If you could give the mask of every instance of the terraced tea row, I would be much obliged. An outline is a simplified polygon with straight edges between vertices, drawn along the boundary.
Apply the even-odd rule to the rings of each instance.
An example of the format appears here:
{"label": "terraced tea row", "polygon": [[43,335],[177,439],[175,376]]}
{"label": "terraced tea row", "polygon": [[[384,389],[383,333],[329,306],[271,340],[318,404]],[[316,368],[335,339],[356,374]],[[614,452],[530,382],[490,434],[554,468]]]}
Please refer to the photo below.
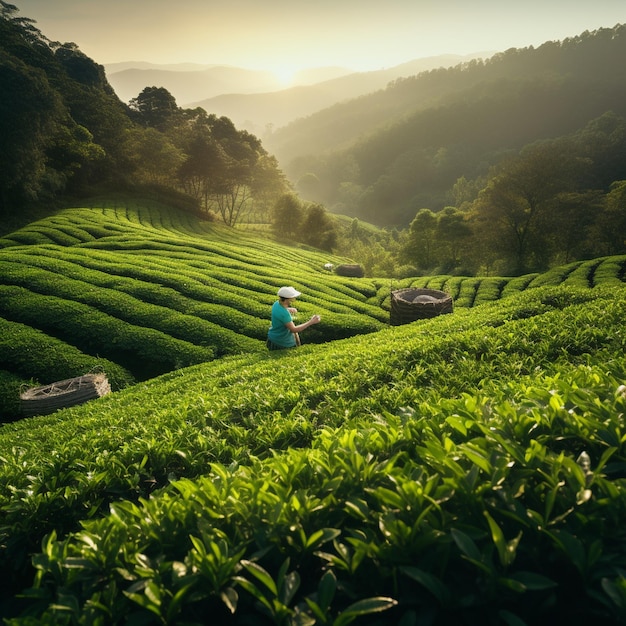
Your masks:
{"label": "terraced tea row", "polygon": [[523,276],[507,278],[499,277],[463,277],[443,275],[404,280],[397,283],[402,287],[425,288],[443,290],[451,295],[456,307],[470,307],[500,299],[528,289],[544,286],[566,285],[575,287],[592,288],[599,286],[621,286],[626,280],[626,256],[614,256],[584,261],[579,261],[560,266],[541,274],[528,274]]}
{"label": "terraced tea row", "polygon": [[[396,621],[411,611],[427,611],[451,623],[469,611],[484,624],[491,611],[506,611],[533,624],[567,600],[579,611],[612,616],[621,610],[611,598],[626,556],[620,522],[626,497],[620,477],[626,453],[620,415],[625,402],[616,391],[626,372],[626,337],[622,331],[626,289],[621,289],[554,287],[532,289],[484,306],[368,335],[280,354],[262,352],[228,357],[175,372],[52,416],[4,426],[0,432],[0,499],[3,569],[19,568],[32,549],[41,575],[30,594],[44,601],[30,608],[56,619],[122,621],[156,612],[164,620],[195,621],[201,613],[228,617],[226,597],[232,599],[231,612],[264,621],[254,602],[260,589],[271,599],[274,586],[279,594],[282,568],[296,581],[293,599],[281,601],[288,616],[315,602],[325,571],[337,577],[337,597],[327,609],[335,615],[354,601],[384,595]],[[593,476],[587,477],[575,461],[583,449],[590,455]],[[579,549],[593,540],[598,558],[584,560]],[[582,586],[587,590],[582,602],[567,591]],[[487,602],[478,590],[494,589]]]}
{"label": "terraced tea row", "polygon": [[[40,364],[49,362],[36,341],[30,349],[21,341],[23,354],[17,360],[15,350],[2,350],[0,368],[23,382],[45,383],[84,374],[85,363],[98,362],[112,380],[114,388],[131,380],[142,380],[179,367],[232,354],[263,351],[269,319],[269,311],[279,285],[293,284],[305,294],[298,303],[301,319],[320,312],[323,322],[304,333],[304,342],[319,343],[378,331],[389,324],[390,290],[408,286],[441,289],[453,295],[455,310],[475,306],[537,286],[563,283],[576,285],[623,284],[626,257],[615,257],[567,265],[540,276],[532,275],[517,278],[436,276],[398,281],[345,278],[324,270],[324,263],[345,261],[316,250],[287,246],[231,229],[155,203],[137,201],[84,208],[67,209],[0,239],[0,317],[7,323],[21,324],[32,329],[34,338],[48,335],[58,357],[58,366],[45,369]],[[18,415],[17,397],[12,386],[13,408],[3,408],[3,415]],[[4,398],[3,407],[12,405]]]}
{"label": "terraced tea row", "polygon": [[[320,312],[324,318],[324,328],[307,334],[307,341],[319,342],[376,330],[382,327],[387,313],[376,304],[367,303],[367,296],[376,292],[371,286],[363,286],[329,274],[322,266],[330,257],[318,252],[273,244],[163,207],[138,205],[133,207],[70,209],[0,239],[0,316],[6,320],[31,326],[66,345],[64,378],[84,373],[78,369],[97,355],[107,367],[112,360],[128,371],[128,376],[109,371],[113,380],[144,379],[175,368],[229,354],[263,350],[269,321],[269,311],[279,285],[296,283],[305,294],[301,305],[302,315]],[[38,356],[31,355],[32,370],[23,358],[18,365],[6,350],[0,360],[0,368],[43,383],[54,381],[34,365]],[[58,366],[49,375],[59,376]]]}

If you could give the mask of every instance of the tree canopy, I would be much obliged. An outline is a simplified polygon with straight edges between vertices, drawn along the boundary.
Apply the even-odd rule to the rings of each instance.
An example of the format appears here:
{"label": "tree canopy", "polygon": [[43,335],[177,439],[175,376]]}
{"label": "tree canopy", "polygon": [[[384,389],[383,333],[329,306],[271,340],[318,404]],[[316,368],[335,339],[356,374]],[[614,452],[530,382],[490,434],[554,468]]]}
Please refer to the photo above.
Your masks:
{"label": "tree canopy", "polygon": [[[338,104],[273,132],[267,144],[280,161],[290,181],[316,181],[306,187],[307,200],[323,203],[329,210],[355,216],[383,227],[406,228],[421,206],[438,211],[451,203],[453,186],[461,178],[471,181],[484,176],[507,154],[515,154],[529,144],[575,133],[586,127],[594,140],[603,129],[587,126],[607,113],[626,118],[626,26],[618,25],[613,28],[601,29],[559,42],[547,42],[541,46],[508,50],[483,60],[475,60],[450,68],[441,68],[393,81],[386,89]],[[606,191],[613,180],[624,179],[624,143],[618,133],[603,140],[621,145],[621,159],[599,161],[599,154],[591,154],[597,187]]]}
{"label": "tree canopy", "polygon": [[267,210],[277,198],[288,190],[288,186],[275,158],[271,157],[253,134],[236,129],[230,119],[207,114],[203,109],[187,110],[179,108],[174,98],[164,87],[148,86],[126,106],[120,101],[106,79],[104,68],[82,53],[74,43],[51,42],[36,29],[32,20],[18,16],[16,6],[0,1],[0,194],[0,213],[17,214],[28,203],[88,192],[95,188],[130,188],[146,185],[185,193],[198,208],[234,226],[244,211],[254,208]]}

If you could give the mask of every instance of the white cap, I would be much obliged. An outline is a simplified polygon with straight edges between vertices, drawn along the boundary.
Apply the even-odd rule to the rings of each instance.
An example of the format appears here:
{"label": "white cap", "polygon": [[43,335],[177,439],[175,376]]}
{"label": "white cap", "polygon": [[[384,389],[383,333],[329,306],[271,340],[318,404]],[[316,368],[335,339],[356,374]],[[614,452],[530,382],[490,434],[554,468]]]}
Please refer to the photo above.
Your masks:
{"label": "white cap", "polygon": [[279,289],[277,295],[282,298],[296,298],[302,294],[294,288],[290,286],[284,286]]}

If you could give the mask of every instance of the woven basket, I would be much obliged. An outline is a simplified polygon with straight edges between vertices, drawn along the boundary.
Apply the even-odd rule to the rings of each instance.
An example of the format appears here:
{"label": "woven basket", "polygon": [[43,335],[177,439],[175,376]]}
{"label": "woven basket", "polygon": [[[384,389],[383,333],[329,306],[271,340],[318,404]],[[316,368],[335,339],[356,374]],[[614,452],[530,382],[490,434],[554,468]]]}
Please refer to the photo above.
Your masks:
{"label": "woven basket", "polygon": [[343,264],[336,267],[335,271],[338,275],[346,277],[356,277],[360,278],[364,276],[364,270],[361,265],[357,264]]}
{"label": "woven basket", "polygon": [[450,295],[442,291],[423,288],[407,288],[391,292],[390,324],[395,326],[405,324],[420,319],[425,319],[453,312],[453,302]]}
{"label": "woven basket", "polygon": [[55,382],[47,385],[31,388],[20,394],[20,401],[22,413],[27,416],[50,414],[59,409],[84,403],[89,400],[97,398],[109,393],[111,388],[107,378],[103,373],[88,374],[74,378]]}

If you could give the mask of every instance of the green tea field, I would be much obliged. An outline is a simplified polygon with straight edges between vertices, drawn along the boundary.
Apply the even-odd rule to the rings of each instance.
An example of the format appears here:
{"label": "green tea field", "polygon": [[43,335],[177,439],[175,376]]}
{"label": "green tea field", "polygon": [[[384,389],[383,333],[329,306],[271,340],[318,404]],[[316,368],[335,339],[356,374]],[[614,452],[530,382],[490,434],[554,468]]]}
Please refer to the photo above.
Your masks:
{"label": "green tea field", "polygon": [[[316,251],[280,246],[153,204],[130,204],[115,207],[71,209],[0,238],[0,369],[14,374],[13,385],[33,380],[41,385],[98,370],[106,372],[114,390],[174,369],[232,354],[264,351],[270,307],[281,284],[297,284],[306,295],[301,304],[302,317],[316,311],[325,317],[323,332],[311,328],[306,340],[316,342],[380,330],[388,319],[373,284],[351,282],[329,274],[322,265],[338,260]],[[0,413],[17,411],[6,397],[7,408]]]}
{"label": "green tea field", "polygon": [[[0,564],[6,581],[0,592],[0,615],[8,625],[69,624],[443,625],[454,624],[622,624],[626,619],[626,329],[626,256],[572,263],[543,274],[514,278],[434,276],[396,281],[339,277],[323,267],[348,261],[311,249],[279,244],[146,202],[95,202],[90,206],[71,208],[0,238],[0,368],[3,423],[0,427]],[[109,395],[49,415],[19,419],[19,388],[87,373],[105,371],[114,389]],[[267,352],[264,340],[277,287],[290,283],[304,293],[297,306],[303,319],[320,312],[323,322],[303,333],[304,345],[295,351]],[[408,286],[444,289],[454,298],[454,313],[399,326],[389,326],[389,290]]]}

